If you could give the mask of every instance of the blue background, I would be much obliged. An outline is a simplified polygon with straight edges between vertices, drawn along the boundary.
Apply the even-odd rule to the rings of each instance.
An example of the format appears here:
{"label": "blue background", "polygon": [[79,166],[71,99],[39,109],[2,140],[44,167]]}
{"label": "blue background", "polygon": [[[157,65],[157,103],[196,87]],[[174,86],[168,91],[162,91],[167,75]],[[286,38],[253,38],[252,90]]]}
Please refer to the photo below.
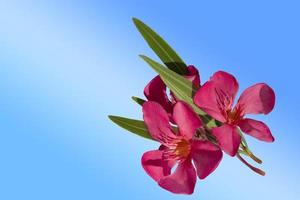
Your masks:
{"label": "blue background", "polygon": [[[295,1],[211,1],[187,1],[181,3],[174,1],[16,1],[0,1],[0,187],[0,199],[138,199],[220,199],[224,200],[241,199],[247,200],[260,199],[298,199],[300,186],[299,133],[299,122],[300,98],[299,89],[300,5]],[[116,126],[107,119],[108,114],[122,115],[134,118],[141,118],[141,108],[130,100],[131,95],[143,96],[143,87],[156,74],[136,56],[141,53],[157,58],[142,39],[130,20],[134,16],[140,18],[162,35],[177,51],[186,62],[198,66],[202,81],[207,80],[212,73],[218,70],[225,70],[235,75],[240,83],[240,91],[257,82],[266,82],[274,88],[277,96],[275,109],[270,115],[255,117],[266,122],[270,127],[276,139],[275,143],[269,145],[248,137],[249,143],[256,154],[264,160],[263,167],[268,174],[264,177],[258,176],[247,168],[235,158],[225,156],[218,169],[204,181],[198,181],[193,196],[174,195],[160,188],[144,172],[140,165],[140,157],[145,151],[157,148],[158,144],[135,136]]]}

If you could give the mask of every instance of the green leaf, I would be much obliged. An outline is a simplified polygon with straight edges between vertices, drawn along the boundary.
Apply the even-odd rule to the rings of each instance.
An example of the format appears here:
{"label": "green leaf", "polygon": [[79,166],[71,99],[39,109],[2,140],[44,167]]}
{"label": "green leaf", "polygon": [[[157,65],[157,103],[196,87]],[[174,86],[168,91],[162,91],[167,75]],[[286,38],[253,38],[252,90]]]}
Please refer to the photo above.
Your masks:
{"label": "green leaf", "polygon": [[141,21],[139,19],[133,18],[133,21],[135,25],[139,31],[150,47],[157,55],[168,68],[177,73],[183,75],[187,73],[186,65],[184,62],[174,50],[168,45],[166,41],[153,30],[151,28]]}
{"label": "green leaf", "polygon": [[145,100],[138,97],[132,96],[132,99],[137,103],[142,106],[144,102],[147,102]]}
{"label": "green leaf", "polygon": [[108,116],[110,120],[111,120],[116,124],[121,127],[139,136],[149,139],[153,139],[148,131],[147,127],[145,125],[144,121],[132,119],[122,117],[118,116],[113,116],[112,115]]}
{"label": "green leaf", "polygon": [[197,90],[190,80],[188,80],[182,76],[176,73],[153,60],[144,55],[140,55],[141,58],[148,63],[150,67],[154,69],[160,76],[163,81],[168,87],[175,95],[179,99],[184,101],[191,105],[195,111],[196,112],[206,118],[206,113],[204,112],[196,106],[193,102],[193,98],[194,94]]}

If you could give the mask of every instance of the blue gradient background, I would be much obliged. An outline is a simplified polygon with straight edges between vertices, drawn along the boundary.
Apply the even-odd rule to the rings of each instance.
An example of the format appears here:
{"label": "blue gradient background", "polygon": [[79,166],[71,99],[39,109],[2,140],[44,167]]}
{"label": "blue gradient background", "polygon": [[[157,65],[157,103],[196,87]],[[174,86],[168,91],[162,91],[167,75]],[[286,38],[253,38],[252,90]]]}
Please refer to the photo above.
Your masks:
{"label": "blue gradient background", "polygon": [[[300,100],[299,87],[300,5],[295,1],[212,1],[208,3],[198,1],[179,3],[172,1],[73,1],[46,1],[0,1],[0,187],[0,199],[129,199],[133,200],[148,199],[220,199],[224,200],[241,199],[247,200],[260,199],[299,199],[300,179],[299,140],[299,119]],[[262,166],[267,172],[266,177],[261,177],[252,172],[236,159],[225,156],[219,168],[204,181],[198,181],[193,196],[174,195],[160,188],[144,172],[140,165],[140,158],[143,152],[157,147],[156,143],[134,136],[116,126],[107,119],[107,114],[116,114],[141,119],[141,109],[129,99],[133,95],[142,96],[143,86],[156,74],[136,56],[141,53],[157,58],[142,39],[131,22],[132,15],[140,18],[160,33],[178,52],[186,62],[195,64],[200,69],[202,81],[207,80],[214,71],[221,69],[232,73],[239,78],[241,90],[257,82],[266,82],[272,86],[276,92],[277,98],[275,110],[268,116],[257,116],[270,126],[276,139],[275,143],[267,144],[248,138],[251,146],[255,153],[265,161]]]}

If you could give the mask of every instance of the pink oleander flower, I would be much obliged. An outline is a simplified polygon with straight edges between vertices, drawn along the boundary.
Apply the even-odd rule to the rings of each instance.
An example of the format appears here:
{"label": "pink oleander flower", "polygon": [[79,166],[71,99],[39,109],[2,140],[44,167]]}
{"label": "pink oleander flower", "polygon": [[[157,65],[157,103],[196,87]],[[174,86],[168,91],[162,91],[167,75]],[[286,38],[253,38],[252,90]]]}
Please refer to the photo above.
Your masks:
{"label": "pink oleander flower", "polygon": [[[173,193],[192,194],[194,190],[197,174],[200,179],[203,179],[215,170],[222,158],[222,151],[218,146],[206,140],[195,137],[196,133],[203,128],[202,123],[198,115],[194,112],[190,106],[180,100],[174,105],[172,115],[174,122],[178,127],[177,131],[171,126],[168,114],[164,108],[159,103],[151,101],[143,103],[143,115],[145,123],[152,137],[156,140],[161,143],[160,149],[149,151],[143,154],[141,161],[144,169],[150,177],[151,177],[163,188]],[[177,166],[174,172],[172,174],[171,169],[176,166]]]}
{"label": "pink oleander flower", "polygon": [[[166,86],[162,80],[161,79],[159,75],[158,75],[149,82],[144,89],[144,94],[146,97],[148,101],[154,101],[162,105],[169,115],[172,115],[173,104],[176,102],[175,98],[171,93],[172,99],[173,100],[170,100],[167,94],[166,90]],[[187,67],[187,73],[184,77],[193,82],[193,84],[197,87],[201,86],[200,85],[200,78],[198,70],[193,66],[191,65]]]}
{"label": "pink oleander flower", "polygon": [[214,74],[209,81],[206,82],[197,92],[194,97],[194,103],[211,116],[217,120],[223,123],[223,125],[212,129],[212,133],[216,137],[221,148],[227,153],[232,156],[235,156],[238,150],[240,144],[241,138],[237,128],[238,127],[245,133],[265,142],[273,142],[274,139],[267,125],[260,121],[250,119],[245,117],[246,114],[267,114],[272,111],[275,103],[275,96],[274,92],[267,84],[261,83],[256,84],[248,88],[242,93],[235,106],[233,107],[235,97],[237,93],[239,85],[235,77],[228,73],[220,71]]}

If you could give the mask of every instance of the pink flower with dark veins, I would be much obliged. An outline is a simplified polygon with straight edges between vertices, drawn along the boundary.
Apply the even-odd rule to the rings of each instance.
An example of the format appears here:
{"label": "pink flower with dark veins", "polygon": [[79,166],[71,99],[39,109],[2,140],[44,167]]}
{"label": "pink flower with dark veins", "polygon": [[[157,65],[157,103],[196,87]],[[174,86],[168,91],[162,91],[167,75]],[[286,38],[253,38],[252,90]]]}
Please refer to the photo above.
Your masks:
{"label": "pink flower with dark veins", "polygon": [[[141,161],[143,167],[149,176],[153,178],[161,187],[173,193],[192,194],[194,190],[197,174],[200,179],[203,179],[215,170],[222,158],[222,151],[218,146],[204,139],[197,138],[196,135],[197,131],[203,128],[202,123],[199,117],[192,109],[189,105],[181,101],[176,102],[173,109],[173,119],[178,128],[177,132],[170,124],[168,113],[166,111],[159,103],[151,101],[143,103],[143,115],[145,123],[153,139],[161,143],[160,149],[149,151],[143,154]],[[173,173],[171,172],[171,168],[177,166]]]}
{"label": "pink flower with dark veins", "polygon": [[[146,97],[148,101],[154,101],[162,105],[169,115],[172,115],[172,109],[173,105],[176,101],[173,95],[171,93],[172,99],[171,101],[167,95],[166,86],[164,83],[161,79],[159,75],[158,75],[149,82],[144,89],[144,94]],[[198,70],[193,66],[191,65],[187,67],[187,73],[184,77],[189,80],[192,81],[195,86],[198,87],[200,86],[200,78]]]}
{"label": "pink flower with dark veins", "polygon": [[238,150],[240,144],[241,138],[237,128],[238,127],[245,133],[265,142],[273,142],[274,139],[267,125],[260,121],[250,119],[245,117],[246,114],[267,114],[272,111],[275,103],[275,95],[273,90],[267,84],[261,83],[256,84],[248,88],[242,93],[235,106],[233,106],[235,97],[239,87],[238,83],[234,76],[225,72],[219,71],[214,74],[209,81],[206,82],[197,92],[194,97],[194,103],[213,118],[223,123],[223,125],[212,129],[212,133],[216,137],[221,148],[227,153],[232,156],[235,156]]}

